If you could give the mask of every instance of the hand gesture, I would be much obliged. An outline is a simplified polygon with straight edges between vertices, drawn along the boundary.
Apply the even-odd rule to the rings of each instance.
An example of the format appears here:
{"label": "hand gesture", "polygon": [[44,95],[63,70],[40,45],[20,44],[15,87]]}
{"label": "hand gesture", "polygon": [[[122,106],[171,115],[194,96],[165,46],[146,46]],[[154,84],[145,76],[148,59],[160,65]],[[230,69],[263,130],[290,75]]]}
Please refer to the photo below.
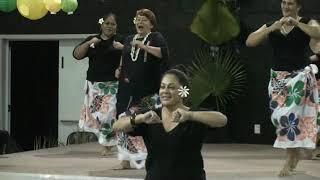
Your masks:
{"label": "hand gesture", "polygon": [[89,41],[88,42],[91,48],[95,48],[95,44],[96,45],[101,42],[101,39],[97,38],[98,37],[94,37]]}
{"label": "hand gesture", "polygon": [[122,50],[123,48],[123,44],[117,41],[113,41],[113,47],[116,49]]}
{"label": "hand gesture", "polygon": [[309,57],[310,61],[313,62],[319,61],[318,57],[315,55],[313,55]]}
{"label": "hand gesture", "polygon": [[119,66],[115,71],[115,76],[118,80],[119,79],[121,71],[121,68]]}
{"label": "hand gesture", "polygon": [[133,41],[132,40],[130,44],[133,46],[135,46],[139,48],[143,48],[144,43],[143,45],[142,41],[134,40]]}
{"label": "hand gesture", "polygon": [[270,26],[271,30],[272,31],[279,30],[282,26],[284,23],[284,18],[279,19],[281,20],[276,21]]}
{"label": "hand gesture", "polygon": [[185,122],[186,120],[190,120],[191,118],[192,111],[191,113],[191,111],[187,111],[183,109],[179,108],[178,109],[174,111],[172,115],[173,117],[172,116],[172,121],[178,123]]}
{"label": "hand gesture", "polygon": [[285,17],[283,21],[284,23],[285,24],[289,26],[295,26],[300,22],[296,19],[291,17],[286,17],[286,19]]}
{"label": "hand gesture", "polygon": [[149,111],[143,114],[144,115],[143,120],[144,118],[144,123],[149,124],[162,123],[161,119],[160,118],[157,114],[157,113],[153,111]]}

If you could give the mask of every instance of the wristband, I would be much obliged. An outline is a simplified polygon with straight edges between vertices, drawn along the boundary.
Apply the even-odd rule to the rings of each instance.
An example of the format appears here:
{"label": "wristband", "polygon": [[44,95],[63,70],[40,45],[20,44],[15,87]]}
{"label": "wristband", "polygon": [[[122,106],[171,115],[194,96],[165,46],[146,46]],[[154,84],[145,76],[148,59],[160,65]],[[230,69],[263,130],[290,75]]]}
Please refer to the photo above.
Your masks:
{"label": "wristband", "polygon": [[135,121],[136,114],[135,113],[131,113],[133,114],[130,116],[130,123],[133,128],[137,126],[137,125]]}

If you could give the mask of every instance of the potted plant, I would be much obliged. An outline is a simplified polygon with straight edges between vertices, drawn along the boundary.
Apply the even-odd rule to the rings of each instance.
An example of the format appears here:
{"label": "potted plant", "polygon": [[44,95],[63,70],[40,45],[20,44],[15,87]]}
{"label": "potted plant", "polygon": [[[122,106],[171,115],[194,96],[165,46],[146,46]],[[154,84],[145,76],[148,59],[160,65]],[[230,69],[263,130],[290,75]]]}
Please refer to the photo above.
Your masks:
{"label": "potted plant", "polygon": [[[188,70],[191,77],[191,87],[190,100],[193,107],[204,107],[214,109],[226,113],[231,111],[226,109],[228,104],[235,100],[236,97],[241,94],[246,86],[246,72],[244,66],[237,58],[234,48],[222,48],[222,46],[228,46],[238,35],[240,31],[240,26],[238,21],[234,14],[234,8],[232,13],[229,7],[232,0],[206,0],[196,14],[191,25],[191,32],[193,32],[208,44],[208,48],[203,48],[195,53],[195,58]],[[209,131],[206,141],[213,141],[207,139],[213,136],[221,141],[228,141],[228,125],[227,127],[218,129],[215,131]]]}

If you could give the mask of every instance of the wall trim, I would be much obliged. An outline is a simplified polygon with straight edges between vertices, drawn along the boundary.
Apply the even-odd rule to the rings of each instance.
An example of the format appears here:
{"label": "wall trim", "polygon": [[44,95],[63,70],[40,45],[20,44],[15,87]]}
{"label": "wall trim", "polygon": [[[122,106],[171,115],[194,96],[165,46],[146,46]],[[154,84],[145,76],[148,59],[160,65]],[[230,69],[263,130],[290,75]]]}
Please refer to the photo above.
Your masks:
{"label": "wall trim", "polygon": [[86,38],[91,35],[94,35],[92,34],[7,34],[8,35],[4,34],[0,35],[0,40],[21,40],[59,40],[76,39],[82,39]]}

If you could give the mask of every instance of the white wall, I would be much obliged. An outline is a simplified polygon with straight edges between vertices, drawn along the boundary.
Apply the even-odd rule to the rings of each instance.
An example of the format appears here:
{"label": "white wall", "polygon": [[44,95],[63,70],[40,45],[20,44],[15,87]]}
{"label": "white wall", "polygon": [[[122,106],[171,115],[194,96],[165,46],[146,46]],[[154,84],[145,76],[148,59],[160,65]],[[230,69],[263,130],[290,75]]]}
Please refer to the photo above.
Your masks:
{"label": "white wall", "polygon": [[[3,68],[4,64],[4,58],[5,58],[3,53],[4,51],[4,45],[3,47],[4,40],[0,40],[0,82],[4,82],[4,75],[3,73],[5,72]],[[4,110],[3,106],[4,108],[3,99],[4,96],[3,91],[4,87],[2,86],[0,86],[0,131],[1,129],[5,129],[4,126],[4,115],[3,110]]]}
{"label": "white wall", "polygon": [[[88,68],[88,59],[86,58],[80,61],[73,58],[72,54],[74,47],[82,41],[83,40],[65,40],[59,41],[59,119],[59,142],[66,144],[67,136],[71,133],[78,130],[78,123],[80,116],[80,110],[83,104],[84,97],[84,93],[83,89],[86,76],[86,72]],[[64,62],[62,66],[62,58]]]}

